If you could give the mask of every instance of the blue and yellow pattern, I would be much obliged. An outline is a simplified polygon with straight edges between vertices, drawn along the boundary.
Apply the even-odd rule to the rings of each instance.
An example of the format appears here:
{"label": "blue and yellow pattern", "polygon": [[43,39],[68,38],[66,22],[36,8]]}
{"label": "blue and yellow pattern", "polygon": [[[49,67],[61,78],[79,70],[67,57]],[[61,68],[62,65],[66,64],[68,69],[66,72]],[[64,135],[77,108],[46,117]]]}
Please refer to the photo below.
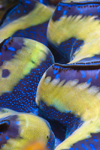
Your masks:
{"label": "blue and yellow pattern", "polygon": [[[95,136],[99,134],[100,130],[99,121],[100,114],[99,113],[100,106],[99,100],[100,102],[100,84],[99,82],[100,70],[99,68],[93,69],[92,66],[90,70],[89,70],[85,67],[81,67],[77,66],[76,68],[70,65],[62,66],[58,64],[56,64],[52,66],[44,74],[39,84],[37,92],[37,98],[36,100],[37,104],[46,116],[50,118],[50,119],[54,119],[60,121],[60,123],[68,125],[71,129],[75,128],[74,132],[70,134],[70,128],[67,134],[71,135],[60,145],[56,148],[57,150],[64,149],[68,149],[74,144],[82,140],[83,140],[91,138],[91,133],[95,134]],[[99,148],[97,143],[95,148]],[[75,127],[75,123],[76,123],[76,127]]]}
{"label": "blue and yellow pattern", "polygon": [[46,33],[47,27],[48,22],[52,14],[52,12],[49,8],[42,4],[37,1],[33,0],[20,0],[18,4],[12,9],[9,12],[5,17],[3,20],[3,22],[0,27],[0,41],[4,40],[5,39],[12,36],[17,37],[23,37],[28,38],[39,41],[40,42],[46,45],[47,45]]}
{"label": "blue and yellow pattern", "polygon": [[0,53],[0,107],[4,107],[13,109],[18,111],[27,112],[34,112],[36,108],[35,99],[36,94],[37,86],[42,75],[54,61],[53,57],[49,49],[39,42],[28,39],[16,37],[17,38],[9,38],[3,42]]}
{"label": "blue and yellow pattern", "polygon": [[28,144],[28,142],[34,141],[38,141],[40,140],[44,142],[45,146],[47,146],[49,150],[53,149],[55,140],[55,137],[52,131],[48,122],[40,117],[36,116],[32,114],[26,113],[18,113],[18,112],[3,108],[0,112],[0,149],[3,150],[22,150],[23,147]]}
{"label": "blue and yellow pattern", "polygon": [[66,139],[59,145],[54,149],[57,150],[65,149],[68,150],[95,150],[100,149],[99,141],[100,141],[100,97],[100,84],[99,80],[100,74],[100,34],[99,30],[100,30],[99,16],[100,2],[86,2],[78,1],[80,2],[75,2],[68,3],[60,2],[55,11],[49,23],[48,28],[48,39],[52,46],[57,50],[58,50],[61,55],[66,58],[69,63],[64,65],[59,64],[55,64],[50,67],[44,74],[38,86],[37,93],[36,102],[39,107],[44,115],[50,119],[56,120],[63,124],[63,125],[67,127],[66,135]]}
{"label": "blue and yellow pattern", "polygon": [[[47,7],[34,0],[20,0],[18,4],[6,14],[5,18],[3,18],[0,28],[0,86],[0,107],[12,108],[13,110],[5,109],[0,108],[0,137],[1,135],[0,145],[2,150],[10,150],[12,145],[12,150],[22,149],[31,139],[35,142],[41,139],[50,150],[54,148],[54,136],[49,127],[48,129],[49,124],[45,121],[41,122],[39,117],[28,114],[14,112],[14,110],[23,112],[30,112],[38,114],[38,107],[44,115],[49,119],[58,121],[59,122],[66,127],[66,139],[54,149],[57,150],[65,149],[70,150],[99,150],[100,136],[100,87],[99,76],[100,78],[100,10],[100,1],[90,1],[85,2],[77,0],[73,2],[69,0],[68,1],[64,0],[58,4],[54,13]],[[47,37],[49,42],[68,63],[64,65],[58,64],[51,65],[54,61],[52,55],[48,48],[41,44],[39,42],[48,45],[46,34],[47,24],[48,26]],[[17,38],[14,36],[27,37],[28,39],[22,38]],[[38,42],[29,39],[36,39]],[[37,99],[35,104],[35,97]],[[41,1],[42,4],[45,1]],[[36,89],[37,91],[37,97],[36,94]],[[50,20],[48,25],[49,18]]]}
{"label": "blue and yellow pattern", "polygon": [[[100,12],[100,3],[98,2],[76,3],[66,3],[60,2],[55,11],[51,19],[50,20],[48,27],[47,36],[49,41],[52,45],[67,61],[71,61],[75,56],[75,60],[78,61],[85,58],[95,56],[93,55],[98,55],[100,52],[99,47],[100,25],[99,23],[100,17],[99,18]],[[91,54],[89,50],[89,49],[91,49]],[[76,56],[77,53],[77,58]]]}

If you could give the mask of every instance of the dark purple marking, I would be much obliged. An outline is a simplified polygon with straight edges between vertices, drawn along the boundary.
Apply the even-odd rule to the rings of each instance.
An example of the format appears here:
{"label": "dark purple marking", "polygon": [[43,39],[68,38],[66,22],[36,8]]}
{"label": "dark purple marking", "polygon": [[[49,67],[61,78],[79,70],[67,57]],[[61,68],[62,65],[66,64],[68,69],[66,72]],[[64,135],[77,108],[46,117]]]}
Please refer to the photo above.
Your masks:
{"label": "dark purple marking", "polygon": [[2,72],[2,78],[6,78],[10,75],[10,71],[7,69],[3,69]]}
{"label": "dark purple marking", "polygon": [[67,17],[70,16],[76,16],[81,15],[82,17],[87,16],[97,16],[96,20],[97,19],[100,19],[100,2],[95,2],[79,3],[72,2],[70,3],[66,3],[60,2],[57,7],[55,13],[54,11],[53,18],[52,16],[53,21],[57,21],[59,19],[63,16],[66,15]]}
{"label": "dark purple marking", "polygon": [[54,57],[55,62],[57,63],[64,64],[68,63],[68,60],[67,60],[61,55],[59,53],[54,47],[55,46],[51,46],[49,43],[48,46],[52,53]]}
{"label": "dark purple marking", "polygon": [[20,138],[19,127],[16,123],[17,117],[18,119],[17,115],[11,115],[9,116],[4,118],[0,118],[0,148],[2,148],[2,144],[3,145],[7,143],[7,139],[8,140],[11,138],[15,139],[19,136]]}
{"label": "dark purple marking", "polygon": [[83,64],[83,66],[78,66],[76,65],[75,67],[75,64],[71,65],[63,65],[59,64],[55,64],[53,65],[48,69],[46,73],[46,77],[45,78],[48,76],[52,77],[51,78],[51,82],[54,78],[55,80],[56,75],[59,74],[60,82],[63,80],[65,80],[64,84],[66,84],[67,81],[72,80],[78,79],[79,80],[77,84],[84,83],[90,81],[91,85],[90,83],[90,87],[92,86],[96,86],[100,88],[100,65],[96,66],[92,66],[92,65],[90,66]]}
{"label": "dark purple marking", "polygon": [[9,38],[5,40],[4,39],[3,45],[1,42],[0,51],[0,65],[1,67],[4,61],[8,61],[9,60],[10,61],[13,57],[14,59],[14,55],[16,55],[17,51],[23,47],[24,46],[23,42],[23,38]]}
{"label": "dark purple marking", "polygon": [[46,39],[46,34],[48,23],[48,21],[44,23],[36,26],[32,26],[23,30],[16,31],[13,35],[13,37],[22,37],[32,39],[42,43],[47,46],[48,46],[47,37]]}
{"label": "dark purple marking", "polygon": [[35,8],[37,3],[39,3],[35,0],[27,0],[29,1],[24,0],[20,0],[18,4],[13,8],[12,8],[6,16],[5,19],[2,24],[1,27],[2,28],[9,23],[10,23],[15,20],[20,18],[21,17],[22,17],[28,14],[33,10],[35,9],[33,8]]}
{"label": "dark purple marking", "polygon": [[69,150],[76,150],[78,147],[78,150],[100,150],[100,132],[98,133],[92,133],[90,138],[86,138],[85,140],[82,140],[74,144],[73,145]]}
{"label": "dark purple marking", "polygon": [[59,52],[64,58],[67,58],[65,59],[69,62],[73,57],[73,55],[77,49],[78,51],[80,47],[80,45],[81,47],[84,42],[83,40],[79,40],[73,37],[74,38],[71,38],[63,42],[58,46]]}
{"label": "dark purple marking", "polygon": [[49,0],[35,0],[45,5],[49,5]]}
{"label": "dark purple marking", "polygon": [[48,5],[52,7],[56,6],[61,0],[36,0],[43,4],[47,5],[48,7]]}
{"label": "dark purple marking", "polygon": [[47,118],[51,120],[59,121],[59,122],[65,126],[66,126],[67,132],[66,136],[68,136],[74,132],[75,130],[83,124],[83,120],[82,122],[81,120],[78,116],[77,118],[72,114],[70,112],[68,113],[62,113],[56,109],[52,106],[50,106],[48,107],[42,100],[42,98],[39,102],[39,109],[42,114]]}
{"label": "dark purple marking", "polygon": [[[24,78],[20,80],[18,84],[13,88],[12,92],[8,93],[1,94],[3,95],[1,96],[0,97],[0,107],[10,108],[11,109],[21,112],[31,112],[35,113],[37,108],[35,101],[36,93],[38,84],[43,74],[53,62],[53,59],[51,53],[49,52],[46,56],[46,60],[41,63],[37,68],[33,69],[31,69],[30,73],[24,77]],[[33,63],[35,63],[34,61]]]}

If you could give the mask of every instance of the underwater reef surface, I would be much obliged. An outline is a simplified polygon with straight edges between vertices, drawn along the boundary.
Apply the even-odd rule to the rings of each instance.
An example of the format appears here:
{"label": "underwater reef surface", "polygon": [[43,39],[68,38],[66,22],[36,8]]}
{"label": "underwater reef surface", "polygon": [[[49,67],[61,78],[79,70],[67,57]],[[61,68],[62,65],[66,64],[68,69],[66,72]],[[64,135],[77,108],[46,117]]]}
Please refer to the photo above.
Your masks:
{"label": "underwater reef surface", "polygon": [[47,1],[43,0],[18,0],[20,1],[7,9],[0,19],[0,108],[0,149],[5,150],[31,150],[37,148],[40,150],[85,150],[100,150],[99,142],[100,144],[100,83],[99,79],[100,73],[100,23],[100,1],[89,0],[87,1],[77,0],[73,1],[69,0],[64,0],[61,2],[50,0]]}

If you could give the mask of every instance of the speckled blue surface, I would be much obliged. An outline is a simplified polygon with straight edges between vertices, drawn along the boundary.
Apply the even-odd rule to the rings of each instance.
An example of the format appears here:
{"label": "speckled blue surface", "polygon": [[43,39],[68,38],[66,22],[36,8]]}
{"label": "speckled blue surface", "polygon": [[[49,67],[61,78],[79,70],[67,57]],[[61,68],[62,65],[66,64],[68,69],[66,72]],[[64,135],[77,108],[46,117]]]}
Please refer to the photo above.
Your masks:
{"label": "speckled blue surface", "polygon": [[[9,92],[4,92],[0,97],[0,107],[4,107],[23,112],[31,112],[37,115],[39,115],[48,119],[56,136],[56,142],[55,147],[59,144],[66,138],[69,136],[78,128],[84,123],[79,116],[77,117],[69,112],[70,113],[63,113],[59,111],[53,107],[49,106],[49,108],[41,99],[40,108],[42,110],[40,115],[37,107],[35,102],[37,87],[42,76],[45,71],[50,67],[45,77],[50,76],[52,77],[51,82],[54,78],[56,80],[60,78],[60,82],[68,76],[64,84],[71,80],[78,79],[80,84],[86,81],[87,85],[91,83],[90,87],[95,86],[99,86],[100,84],[99,80],[98,80],[100,76],[98,66],[96,69],[95,66],[99,64],[99,55],[93,55],[92,60],[93,66],[96,59],[96,62],[92,72],[90,67],[91,65],[91,58],[85,58],[74,65],[72,65],[70,69],[65,67],[58,64],[53,66],[53,72],[50,66],[54,63],[53,59],[51,54],[47,55],[46,61],[43,61],[36,69],[31,69],[30,73],[26,75],[19,81],[17,85],[14,86],[12,91],[8,93]],[[47,46],[51,45],[51,52],[58,50],[60,56],[57,61],[58,62],[68,62],[74,59],[74,53],[84,44],[84,40],[73,37],[69,39],[64,41],[57,47],[55,43],[48,43],[46,36],[47,32],[48,21],[45,22],[36,26],[32,26],[23,30],[18,30],[11,36],[16,37],[22,37],[36,40],[42,43]],[[93,3],[88,4],[66,3],[61,2],[57,7],[52,17],[53,22],[60,21],[61,17],[66,16],[70,16],[82,15],[82,17],[91,16],[95,16],[98,21],[100,18],[100,3],[95,4]],[[5,27],[8,24],[17,19],[30,13],[30,11],[34,9],[36,4],[38,0],[37,1],[27,0],[20,0],[19,4],[15,6],[12,10],[10,10],[5,19],[3,25],[2,23],[1,28]],[[17,50],[21,49],[21,46],[26,46],[21,43],[17,49],[12,45],[13,41],[13,37],[4,41],[4,44],[0,44],[0,68],[5,61],[9,61],[16,56]],[[100,132],[92,134],[91,133],[91,137],[75,143],[69,150],[100,150],[100,145],[99,147],[100,139]],[[2,75],[1,73],[3,79],[9,78],[11,72],[7,69],[1,69]],[[85,61],[87,66],[86,70],[78,70],[84,65],[80,63]],[[47,1],[39,0],[40,3],[48,5],[49,4]],[[9,140],[9,136],[5,136],[5,141]],[[75,70],[79,64],[80,64],[79,68]],[[55,56],[58,53],[54,52]],[[0,124],[4,123],[1,120]],[[49,141],[49,144],[53,142]],[[34,60],[32,63],[35,64]],[[8,124],[10,122],[5,122]],[[15,46],[18,43],[16,42]],[[64,60],[62,61],[61,58]]]}
{"label": "speckled blue surface", "polygon": [[[9,92],[3,92],[3,93],[0,97],[0,107],[4,107],[13,109],[18,111],[25,112],[31,112],[35,113],[37,108],[35,102],[36,92],[38,84],[43,74],[53,62],[53,57],[49,50],[46,54],[44,50],[43,53],[45,53],[46,60],[42,60],[42,62],[35,68],[33,67],[28,74],[27,74],[21,79],[20,80],[17,84],[17,85],[14,86],[12,91],[8,93]],[[6,40],[1,48],[0,62],[0,66],[2,66],[5,62],[5,61],[9,62],[16,58],[18,53],[18,50],[22,48],[24,52],[23,46],[25,47],[23,40],[23,38],[10,38]],[[9,80],[9,78],[11,74],[10,70],[4,69],[2,67],[2,79]],[[35,56],[35,51],[33,47],[34,54]],[[33,59],[33,63],[35,64],[36,63]],[[16,64],[16,68],[18,67]],[[37,59],[38,61],[38,56]],[[43,59],[45,58],[40,58]],[[36,44],[38,44],[37,42]],[[19,73],[20,75],[20,72]],[[15,77],[16,79],[16,76]]]}

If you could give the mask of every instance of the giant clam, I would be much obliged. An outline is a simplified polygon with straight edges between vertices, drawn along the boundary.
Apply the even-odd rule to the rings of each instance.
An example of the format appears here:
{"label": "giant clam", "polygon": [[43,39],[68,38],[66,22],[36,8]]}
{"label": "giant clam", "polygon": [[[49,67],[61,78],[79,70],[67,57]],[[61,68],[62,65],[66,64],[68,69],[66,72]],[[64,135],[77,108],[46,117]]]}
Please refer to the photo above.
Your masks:
{"label": "giant clam", "polygon": [[12,9],[7,14],[3,20],[3,22],[0,27],[0,41],[1,41],[13,35],[15,37],[24,37],[36,40],[48,46],[46,36],[46,31],[48,23],[49,20],[52,14],[52,11],[44,5],[38,2],[39,1],[31,0],[20,0],[18,4]]}
{"label": "giant clam", "polygon": [[[68,62],[72,60],[75,54],[75,52],[80,54],[80,59],[82,59],[82,57],[89,57],[94,56],[94,53],[91,52],[94,50],[94,48],[98,55],[99,52],[99,34],[100,26],[99,22],[100,16],[99,18],[100,12],[100,3],[98,2],[76,2],[72,2],[68,3],[60,2],[55,11],[51,19],[50,20],[48,27],[47,36],[49,41],[52,45],[66,60]],[[85,53],[86,49],[88,54]],[[89,49],[91,49],[91,51],[90,53]],[[79,51],[80,49],[80,53]]]}
{"label": "giant clam", "polygon": [[[37,88],[37,95],[36,102],[43,115],[52,120],[58,121],[66,127],[66,139],[59,145],[55,149],[56,150],[66,149],[73,150],[100,150],[99,142],[100,144],[100,120],[99,122],[100,112],[100,84],[99,80],[100,70],[100,45],[99,47],[100,39],[99,35],[100,27],[99,19],[100,17],[100,1],[91,1],[89,0],[85,2],[75,0],[73,3],[71,0],[64,0],[58,4],[56,9],[51,19],[50,18],[52,14],[51,10],[47,7],[43,5],[36,1],[32,0],[20,0],[19,4],[8,12],[2,22],[0,29],[0,41],[2,41],[0,45],[1,50],[0,54],[1,60],[1,96],[0,106],[4,107],[11,108],[18,111],[23,111],[35,113],[37,108],[34,101]],[[52,55],[48,50],[48,49],[39,43],[28,39],[14,38],[7,38],[10,36],[20,36],[38,40],[46,45],[49,45],[46,38],[46,34],[47,24],[48,26],[47,37],[49,42],[54,49],[69,63],[64,65],[59,64],[55,64],[50,67],[44,74],[41,80],[40,79],[44,71],[53,63],[54,63]],[[14,111],[9,111],[7,108],[8,113],[6,114],[14,113]],[[37,79],[33,79],[34,73]],[[42,3],[46,3],[46,0],[42,1]],[[31,51],[34,47],[35,52]],[[0,113],[1,117],[5,114]],[[50,19],[49,26],[48,24],[49,18]],[[41,67],[41,61],[43,65],[41,69]],[[42,126],[39,124],[38,128]],[[52,143],[50,140],[48,144]],[[23,121],[24,119],[23,115],[22,117]],[[47,61],[44,63],[45,59]],[[9,63],[11,65],[8,67]],[[10,148],[8,144],[8,148]],[[53,149],[53,147],[49,149]]]}
{"label": "giant clam", "polygon": [[16,37],[13,38],[9,38],[3,41],[0,46],[0,94],[0,107],[4,107],[13,109],[18,111],[27,112],[34,112],[36,108],[35,99],[36,92],[37,86],[42,75],[49,66],[54,62],[53,57],[49,49],[42,44],[36,41],[29,39],[28,39]]}
{"label": "giant clam", "polygon": [[54,149],[57,150],[65,149],[74,150],[99,150],[100,148],[99,144],[100,140],[100,83],[99,79],[100,75],[100,25],[99,17],[100,7],[100,2],[74,2],[68,3],[60,2],[52,18],[49,23],[48,30],[48,37],[49,41],[56,50],[58,50],[61,55],[66,58],[67,61],[71,61],[67,64],[63,65],[59,64],[55,64],[50,67],[44,74],[38,86],[36,102],[43,114],[50,119],[58,120],[62,124],[67,126],[66,139],[59,145]]}
{"label": "giant clam", "polygon": [[[67,138],[68,136],[70,137],[65,140],[65,142],[61,144],[61,147],[58,146],[57,150],[63,148],[61,149],[70,148],[75,142],[77,143],[78,141],[87,139],[89,141],[90,136],[91,137],[90,133],[95,133],[95,138],[97,135],[97,140],[99,140],[100,129],[99,125],[100,109],[100,88],[99,75],[100,67],[88,66],[80,66],[81,64],[66,65],[54,64],[49,68],[43,76],[39,84],[37,92],[37,103],[43,114],[44,114],[50,119],[61,121],[59,122],[67,126]],[[98,149],[99,147],[99,142],[97,142],[95,148]],[[88,143],[86,142],[87,146],[89,147]],[[73,140],[70,139],[72,138]],[[91,141],[90,142],[92,145]],[[78,144],[77,147],[78,149]]]}
{"label": "giant clam", "polygon": [[[48,147],[49,150],[52,150],[54,146],[54,141],[55,138],[53,133],[48,122],[40,117],[36,116],[32,114],[26,113],[19,113],[15,111],[14,110],[12,114],[12,111],[8,109],[1,109],[0,112],[0,149],[3,150],[22,150],[23,147],[29,143],[27,142],[35,141],[39,141],[39,140],[44,143],[44,145]],[[40,125],[41,123],[41,127]]]}

